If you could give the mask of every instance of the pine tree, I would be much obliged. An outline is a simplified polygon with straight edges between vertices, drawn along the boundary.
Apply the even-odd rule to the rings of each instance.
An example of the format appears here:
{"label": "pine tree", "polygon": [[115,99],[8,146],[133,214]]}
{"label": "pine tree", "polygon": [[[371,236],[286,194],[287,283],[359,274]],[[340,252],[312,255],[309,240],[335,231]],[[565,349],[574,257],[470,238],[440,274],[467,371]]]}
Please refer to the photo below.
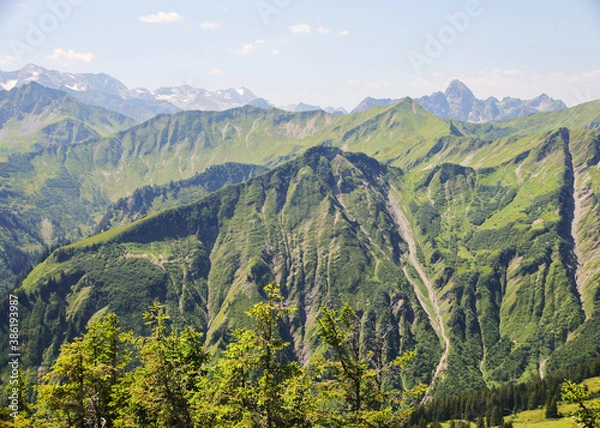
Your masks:
{"label": "pine tree", "polygon": [[360,341],[360,319],[349,305],[345,305],[339,312],[331,309],[324,309],[318,321],[320,337],[329,350],[327,357],[316,361],[322,370],[320,383],[328,397],[337,397],[341,405],[336,416],[330,411],[329,415],[339,422],[353,426],[376,426],[380,427],[397,426],[405,421],[414,408],[415,400],[423,394],[427,388],[423,385],[419,385],[408,391],[386,388],[386,382],[398,376],[400,371],[407,367],[415,357],[414,352],[409,352],[388,363],[381,358],[381,353],[366,348]]}
{"label": "pine tree", "polygon": [[545,417],[548,419],[556,419],[560,417],[558,410],[557,403],[557,398],[554,394],[553,396],[549,397],[546,403],[545,412]]}
{"label": "pine tree", "polygon": [[498,405],[496,405],[492,407],[490,418],[489,426],[502,426],[504,422],[504,418],[503,417],[502,412]]}
{"label": "pine tree", "polygon": [[237,330],[234,334],[234,340],[227,347],[222,356],[211,370],[210,376],[204,379],[201,387],[195,398],[195,421],[197,426],[210,427],[245,427],[262,426],[271,428],[280,427],[305,427],[314,426],[309,421],[311,413],[311,385],[299,364],[284,361],[283,350],[290,345],[281,339],[278,333],[279,324],[282,318],[291,314],[293,309],[285,307],[278,286],[271,284],[264,287],[268,300],[256,304],[247,314],[254,320],[254,328],[250,330]]}
{"label": "pine tree", "polygon": [[486,425],[484,421],[484,418],[481,414],[477,419],[476,424],[476,428],[485,428]]}
{"label": "pine tree", "polygon": [[45,384],[40,387],[39,392],[38,409],[36,415],[36,420],[46,420],[56,427],[75,427],[79,428],[96,427],[112,427],[117,417],[114,405],[114,391],[124,379],[125,368],[131,359],[132,336],[121,331],[118,325],[118,319],[115,313],[110,313],[99,321],[90,325],[83,337],[62,346],[58,359],[48,374],[44,378]]}
{"label": "pine tree", "polygon": [[147,325],[153,329],[150,337],[137,339],[138,358],[140,365],[128,376],[127,381],[119,391],[119,404],[120,424],[127,426],[164,427],[192,427],[192,397],[205,373],[204,367],[209,357],[203,347],[202,334],[189,327],[179,331],[169,331],[167,324],[169,318],[163,305],[155,302],[144,315]]}

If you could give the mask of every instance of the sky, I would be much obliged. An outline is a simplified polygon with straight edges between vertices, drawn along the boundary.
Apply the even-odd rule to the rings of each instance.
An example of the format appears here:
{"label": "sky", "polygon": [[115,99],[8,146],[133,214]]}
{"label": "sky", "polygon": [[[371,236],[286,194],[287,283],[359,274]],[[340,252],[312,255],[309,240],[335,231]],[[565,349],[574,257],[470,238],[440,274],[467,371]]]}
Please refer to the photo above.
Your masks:
{"label": "sky", "polygon": [[570,106],[600,98],[600,0],[343,0],[119,0],[0,0],[0,70],[14,70],[31,63],[66,72],[108,73],[131,88],[144,87],[149,89],[186,84],[211,90],[243,86],[278,106],[301,102],[351,109],[367,96],[397,98],[406,96],[417,97],[445,89],[452,79],[461,79],[480,98],[509,96],[531,98],[543,93],[562,99]]}

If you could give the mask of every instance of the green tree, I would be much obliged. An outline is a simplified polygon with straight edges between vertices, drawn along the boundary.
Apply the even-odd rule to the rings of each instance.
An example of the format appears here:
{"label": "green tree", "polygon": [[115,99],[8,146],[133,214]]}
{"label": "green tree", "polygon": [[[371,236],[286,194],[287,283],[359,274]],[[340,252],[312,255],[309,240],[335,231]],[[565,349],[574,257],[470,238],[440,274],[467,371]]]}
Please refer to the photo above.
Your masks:
{"label": "green tree", "polygon": [[556,419],[560,417],[560,415],[558,411],[557,400],[557,399],[556,395],[552,395],[554,396],[549,397],[546,403],[545,412],[545,417],[548,419]]}
{"label": "green tree", "polygon": [[485,426],[484,417],[481,415],[477,418],[476,423],[476,428],[485,428],[486,424]]}
{"label": "green tree", "polygon": [[301,367],[296,363],[286,361],[282,352],[290,345],[278,335],[280,319],[291,314],[294,309],[285,307],[278,285],[269,284],[264,289],[267,299],[258,303],[247,313],[255,323],[252,330],[237,330],[234,334],[234,340],[228,346],[211,371],[211,376],[203,380],[203,385],[196,396],[195,421],[202,426],[211,427],[304,427],[312,426],[308,420],[310,401],[310,384]]}
{"label": "green tree", "polygon": [[501,426],[504,424],[504,420],[501,408],[497,405],[494,405],[491,409],[489,416],[487,418],[487,425],[491,427],[497,426]]}
{"label": "green tree", "polygon": [[561,393],[562,399],[568,402],[577,404],[578,408],[575,414],[575,419],[577,426],[585,428],[598,428],[600,425],[600,408],[592,403],[586,402],[590,397],[590,392],[584,384],[577,384],[567,379],[561,386]]}
{"label": "green tree", "polygon": [[192,427],[192,399],[205,372],[205,365],[208,360],[208,356],[203,347],[202,334],[189,327],[181,331],[169,329],[167,325],[169,318],[163,305],[155,302],[144,315],[147,325],[153,329],[150,337],[137,339],[137,353],[140,364],[130,374],[119,390],[119,426],[169,427]]}
{"label": "green tree", "polygon": [[132,348],[132,337],[130,333],[123,333],[119,327],[117,315],[110,312],[99,321],[90,325],[83,337],[62,346],[59,357],[48,374],[44,375],[44,383],[39,389],[38,407],[35,419],[37,425],[42,426],[87,428],[88,427],[112,427],[116,418],[116,412],[113,404],[114,392],[124,378],[126,365],[131,361]]}
{"label": "green tree", "polygon": [[[321,340],[328,348],[327,357],[316,360],[316,365],[322,367],[318,387],[325,402],[338,401],[337,413],[332,411],[331,404],[324,410],[327,419],[343,426],[378,427],[399,426],[412,413],[414,401],[425,392],[425,385],[419,385],[409,391],[404,391],[397,387],[400,371],[408,366],[415,356],[414,352],[408,352],[394,360],[389,362],[384,360],[383,346],[376,346],[374,350],[367,347],[360,337],[360,317],[346,304],[339,312],[331,309],[324,309],[322,315],[318,320]],[[383,344],[383,340],[375,340],[379,344]]]}

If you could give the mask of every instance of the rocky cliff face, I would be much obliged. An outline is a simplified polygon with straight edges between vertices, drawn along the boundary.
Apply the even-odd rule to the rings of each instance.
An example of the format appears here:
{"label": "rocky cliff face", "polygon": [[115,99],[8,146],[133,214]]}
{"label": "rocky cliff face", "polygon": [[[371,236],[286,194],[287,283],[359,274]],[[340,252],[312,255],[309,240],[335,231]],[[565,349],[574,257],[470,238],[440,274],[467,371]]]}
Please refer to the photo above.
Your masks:
{"label": "rocky cliff face", "polygon": [[469,88],[460,81],[456,80],[450,84],[445,93],[437,92],[429,96],[423,97],[415,100],[427,110],[440,117],[449,118],[478,123],[504,120],[539,112],[561,110],[567,107],[562,101],[552,99],[545,94],[531,100],[523,100],[515,98],[505,98],[501,100],[491,97],[485,100],[477,99]]}
{"label": "rocky cliff face", "polygon": [[[551,99],[545,94],[530,100],[524,100],[508,97],[501,100],[491,97],[485,100],[477,99],[471,90],[462,82],[454,79],[445,92],[436,92],[431,95],[415,99],[422,107],[439,117],[477,123],[505,120],[540,112],[563,110],[567,108],[563,101]],[[375,106],[389,106],[400,100],[387,98],[383,99],[365,98],[352,112],[364,111]]]}

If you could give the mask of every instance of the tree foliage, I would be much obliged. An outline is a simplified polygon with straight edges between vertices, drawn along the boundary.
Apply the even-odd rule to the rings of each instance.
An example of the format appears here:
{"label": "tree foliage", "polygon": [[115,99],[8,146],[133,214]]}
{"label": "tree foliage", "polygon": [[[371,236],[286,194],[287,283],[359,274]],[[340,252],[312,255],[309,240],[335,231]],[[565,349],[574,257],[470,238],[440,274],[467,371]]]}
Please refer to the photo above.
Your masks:
{"label": "tree foliage", "polygon": [[131,347],[133,339],[131,334],[122,332],[118,324],[118,318],[114,313],[110,313],[96,323],[91,324],[84,336],[64,345],[56,362],[52,368],[44,377],[45,384],[39,388],[38,410],[36,416],[36,426],[61,427],[112,427],[118,415],[114,406],[116,390],[126,375],[125,369],[131,360]]}
{"label": "tree foliage", "polygon": [[596,428],[600,427],[600,407],[585,402],[591,397],[589,391],[585,385],[581,384],[577,384],[567,379],[561,386],[561,391],[562,399],[568,402],[577,404],[578,407],[574,415],[577,426],[584,428]]}
{"label": "tree foliage", "polygon": [[62,346],[58,360],[44,379],[31,423],[37,427],[157,427],[241,428],[264,427],[272,428],[337,427],[396,427],[406,422],[415,402],[424,392],[426,386],[420,385],[408,391],[399,388],[403,371],[416,356],[411,352],[386,362],[381,336],[371,344],[359,339],[360,319],[347,304],[338,312],[327,308],[319,320],[320,336],[324,353],[314,359],[305,367],[290,359],[287,349],[291,344],[282,338],[284,323],[295,309],[286,306],[278,285],[269,284],[263,288],[265,299],[252,307],[246,314],[252,319],[252,328],[236,330],[229,345],[212,359],[205,348],[202,334],[191,328],[179,330],[169,325],[170,318],[164,305],[155,302],[143,316],[152,333],[147,337],[136,337],[120,330],[116,314],[111,313],[91,325],[82,337]]}
{"label": "tree foliage", "polygon": [[339,312],[331,309],[325,309],[319,321],[321,340],[329,347],[325,357],[319,360],[321,384],[320,388],[324,396],[336,398],[338,402],[337,412],[333,412],[337,421],[343,426],[376,427],[391,427],[401,425],[410,413],[413,402],[425,392],[425,385],[419,385],[408,391],[402,391],[393,387],[401,372],[415,357],[415,352],[408,352],[392,361],[386,361],[382,337],[378,337],[367,343],[361,340],[360,333],[361,322],[356,313],[349,305],[345,305]]}

